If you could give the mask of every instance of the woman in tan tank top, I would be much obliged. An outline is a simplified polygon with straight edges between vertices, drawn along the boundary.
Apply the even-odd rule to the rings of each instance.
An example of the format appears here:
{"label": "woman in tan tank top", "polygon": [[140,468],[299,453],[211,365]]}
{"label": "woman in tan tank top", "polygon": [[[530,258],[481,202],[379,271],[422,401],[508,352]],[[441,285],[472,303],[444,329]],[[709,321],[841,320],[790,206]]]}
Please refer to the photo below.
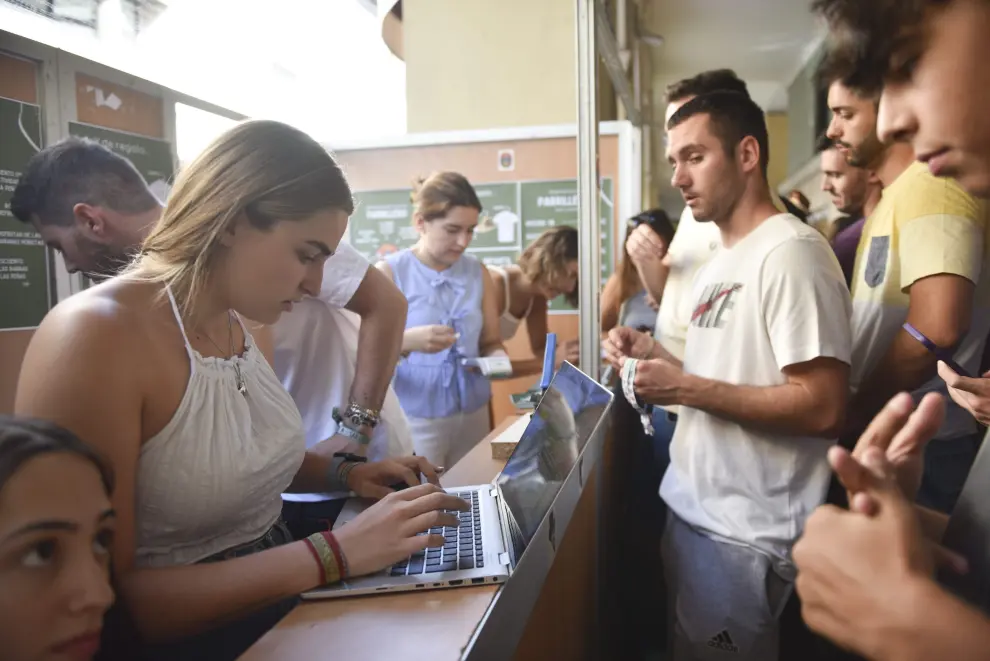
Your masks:
{"label": "woman in tan tank top", "polygon": [[[509,341],[516,333],[520,325],[525,322],[533,359],[512,359],[514,377],[540,373],[543,365],[543,356],[548,330],[548,308],[550,300],[562,296],[572,305],[577,306],[578,266],[578,234],[575,228],[568,226],[557,226],[545,231],[523,251],[516,263],[503,267],[489,266],[499,307],[499,320],[503,343]],[[577,364],[577,339],[560,344],[557,361],[567,360]]]}

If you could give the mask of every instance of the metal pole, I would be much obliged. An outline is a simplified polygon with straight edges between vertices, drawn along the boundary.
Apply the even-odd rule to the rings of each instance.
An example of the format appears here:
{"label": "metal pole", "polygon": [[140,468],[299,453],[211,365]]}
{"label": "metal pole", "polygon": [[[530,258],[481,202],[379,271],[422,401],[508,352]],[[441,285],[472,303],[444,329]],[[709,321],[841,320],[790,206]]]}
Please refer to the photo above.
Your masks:
{"label": "metal pole", "polygon": [[579,287],[580,368],[595,380],[599,380],[601,363],[600,352],[600,317],[599,294],[601,287],[601,228],[599,218],[600,202],[598,164],[597,66],[595,0],[577,0],[577,84],[578,116],[577,139],[578,152],[579,262],[580,266]]}

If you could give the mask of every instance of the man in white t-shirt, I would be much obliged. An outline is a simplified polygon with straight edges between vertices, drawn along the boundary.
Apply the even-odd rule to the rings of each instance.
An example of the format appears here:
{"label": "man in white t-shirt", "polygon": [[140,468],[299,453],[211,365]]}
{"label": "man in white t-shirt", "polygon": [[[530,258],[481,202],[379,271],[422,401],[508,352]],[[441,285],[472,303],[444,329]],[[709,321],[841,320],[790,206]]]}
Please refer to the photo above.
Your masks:
{"label": "man in white t-shirt", "polygon": [[[648,292],[659,304],[654,334],[664,348],[679,359],[683,358],[685,341],[691,313],[691,284],[699,269],[711,259],[721,244],[721,235],[713,223],[697,223],[690,208],[686,206],[683,210],[672,241],[667,245],[645,225],[640,225],[630,234],[627,245],[630,256]],[[665,116],[668,120],[683,104],[699,95],[717,91],[733,91],[748,96],[747,85],[730,68],[707,71],[669,85],[666,90],[667,106]],[[651,495],[655,494],[657,485],[669,463],[669,448],[677,422],[677,406],[658,407],[653,410],[652,421],[653,429],[652,450],[656,474],[649,477]],[[661,522],[665,515],[661,504]]]}
{"label": "man in white t-shirt", "polygon": [[778,618],[790,594],[794,575],[789,549],[801,531],[805,518],[824,498],[830,473],[825,454],[843,422],[849,378],[851,304],[843,276],[828,242],[818,232],[775,207],[766,178],[768,137],[763,112],[749,98],[732,92],[715,92],[687,101],[669,120],[669,156],[674,168],[673,181],[699,222],[713,222],[720,230],[723,246],[695,278],[683,363],[651,338],[617,329],[610,336],[607,352],[643,402],[681,407],[671,451],[671,463],[659,491],[672,512],[664,534],[663,557],[673,609],[673,659],[735,658],[774,661],[778,648]]}
{"label": "man in white t-shirt", "polygon": [[[305,426],[307,447],[317,446],[329,453],[344,451],[365,454],[370,461],[414,454],[408,424],[390,384],[400,347],[404,325],[405,299],[395,286],[347,243],[341,242],[333,256],[326,262],[319,296],[304,299],[282,316],[274,327],[274,365],[278,377],[299,408]],[[283,517],[294,537],[303,538],[314,532],[327,529],[336,518],[348,493],[333,494],[283,494]],[[344,412],[352,403],[378,414],[379,422],[373,428],[335,419],[334,410]],[[351,438],[354,431],[367,435],[370,442],[365,446]],[[359,371],[359,357],[373,358],[368,371]]]}

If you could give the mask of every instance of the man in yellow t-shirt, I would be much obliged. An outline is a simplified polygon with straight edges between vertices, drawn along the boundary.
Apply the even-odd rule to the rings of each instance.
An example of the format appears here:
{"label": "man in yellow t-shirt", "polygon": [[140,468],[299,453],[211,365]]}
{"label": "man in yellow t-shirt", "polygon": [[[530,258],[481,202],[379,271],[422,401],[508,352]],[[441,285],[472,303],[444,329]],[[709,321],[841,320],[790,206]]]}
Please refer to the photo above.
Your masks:
{"label": "man in yellow t-shirt", "polygon": [[[829,90],[829,105],[834,113],[828,134],[844,152],[850,164],[875,169],[884,187],[882,198],[864,226],[853,272],[853,347],[848,434],[852,440],[891,397],[901,390],[912,391],[916,398],[931,390],[945,392],[945,385],[936,375],[936,358],[924,345],[901,328],[908,321],[940,348],[954,350],[954,360],[972,374],[977,373],[990,325],[990,277],[986,206],[952,181],[933,177],[924,165],[916,162],[911,147],[902,144],[882,145],[876,137],[877,99],[833,81]],[[917,502],[928,507],[951,512],[982,439],[976,422],[964,409],[952,404],[934,441],[928,447],[925,457],[925,473]]]}

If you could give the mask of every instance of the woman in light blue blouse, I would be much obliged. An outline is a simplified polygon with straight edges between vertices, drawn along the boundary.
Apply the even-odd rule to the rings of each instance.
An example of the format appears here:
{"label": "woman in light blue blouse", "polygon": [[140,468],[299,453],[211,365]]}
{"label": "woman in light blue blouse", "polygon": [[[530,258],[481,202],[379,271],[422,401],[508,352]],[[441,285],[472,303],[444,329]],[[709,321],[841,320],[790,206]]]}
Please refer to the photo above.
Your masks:
{"label": "woman in light blue blouse", "polygon": [[408,418],[416,453],[441,466],[451,467],[491,430],[488,404],[492,395],[489,381],[476,370],[462,366],[462,359],[505,354],[500,338],[497,303],[493,284],[483,264],[465,252],[473,236],[482,207],[472,186],[461,174],[441,171],[420,182],[414,193],[413,223],[421,238],[414,247],[389,255],[377,266],[392,279],[408,300],[408,313],[403,344],[403,358],[397,367],[394,386],[401,405]]}

